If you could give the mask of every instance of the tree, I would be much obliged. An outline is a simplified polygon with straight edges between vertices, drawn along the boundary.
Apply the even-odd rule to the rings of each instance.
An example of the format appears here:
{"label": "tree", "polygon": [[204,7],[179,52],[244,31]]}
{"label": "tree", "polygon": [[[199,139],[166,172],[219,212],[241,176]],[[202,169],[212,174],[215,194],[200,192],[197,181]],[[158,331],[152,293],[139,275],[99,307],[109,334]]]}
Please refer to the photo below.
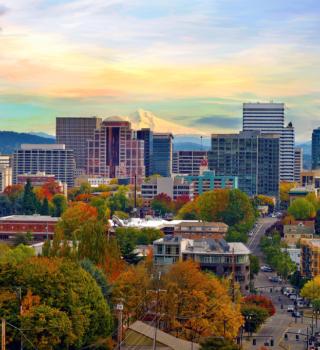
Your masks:
{"label": "tree", "polygon": [[34,249],[28,246],[21,244],[16,247],[12,249],[4,249],[0,255],[0,264],[8,263],[11,264],[18,264],[22,262],[28,258],[32,257],[36,254],[35,253]]}
{"label": "tree", "polygon": [[301,291],[301,296],[311,301],[315,300],[320,299],[320,276],[316,276],[310,281],[305,284]]}
{"label": "tree", "polygon": [[151,202],[151,207],[155,212],[157,214],[161,216],[162,216],[168,213],[172,213],[173,211],[173,203],[172,199],[168,195],[164,193],[161,193],[154,197],[154,198]]}
{"label": "tree", "polygon": [[31,215],[35,213],[39,210],[40,204],[37,199],[35,193],[34,194],[33,189],[30,178],[29,180],[28,178],[27,181],[25,185],[24,190],[22,201],[22,208],[23,214],[27,215]]}
{"label": "tree", "polygon": [[200,345],[200,350],[240,350],[240,347],[233,342],[234,341],[227,339],[222,338],[224,337],[209,337],[202,341]]}
{"label": "tree", "polygon": [[[36,349],[48,349],[67,348],[78,349],[90,345],[99,339],[108,337],[112,329],[112,319],[110,310],[103,296],[100,288],[89,274],[77,264],[66,259],[56,258],[33,257],[24,260],[23,263],[15,264],[0,264],[0,287],[20,286],[23,293],[23,304],[31,304],[25,301],[25,297],[30,298],[25,292],[30,289],[33,295],[39,298],[40,304],[32,302],[28,312],[24,312],[19,320],[15,319],[15,325],[26,330],[26,336],[33,339]],[[0,310],[1,314],[6,313],[13,314],[17,311],[11,306],[7,304]],[[3,309],[9,306],[13,309]],[[18,336],[13,333],[13,337]]]}
{"label": "tree", "polygon": [[11,203],[13,212],[16,213],[19,211],[19,200],[22,199],[23,193],[23,186],[19,184],[20,185],[14,185],[8,186],[4,189],[4,193],[8,198]]}
{"label": "tree", "polygon": [[67,208],[67,201],[65,196],[61,194],[57,194],[53,196],[52,201],[52,202],[54,206],[54,211],[53,216],[57,217],[61,217]]}
{"label": "tree", "polygon": [[178,215],[177,215],[179,219],[188,220],[197,220],[199,217],[197,202],[196,200],[192,200],[194,201],[190,201],[187,203],[179,210]]}
{"label": "tree", "polygon": [[132,204],[131,206],[127,195],[127,188],[124,186],[119,186],[118,191],[108,198],[107,202],[112,214],[116,211],[130,212],[132,209]]}
{"label": "tree", "polygon": [[247,306],[249,305],[253,305],[258,306],[263,308],[268,312],[269,316],[273,316],[275,313],[275,308],[271,300],[268,298],[264,296],[253,295],[249,295],[243,299],[243,304]]}
{"label": "tree", "polygon": [[269,315],[268,311],[264,308],[259,306],[253,305],[242,305],[241,310],[242,314],[245,320],[245,329],[246,331],[251,333],[256,332],[259,328],[266,320],[269,316]]}
{"label": "tree", "polygon": [[64,233],[64,237],[67,239],[73,238],[73,233],[77,230],[85,223],[91,219],[97,219],[98,214],[96,208],[90,205],[83,202],[75,202],[66,210],[65,210],[57,226],[57,229],[61,229]]}
{"label": "tree", "polygon": [[209,191],[204,193],[199,196],[196,203],[198,208],[199,214],[199,218],[202,220],[211,222],[212,221],[217,221],[221,220],[222,213],[226,211],[228,206],[229,198],[229,190],[218,189],[220,190]]}
{"label": "tree", "polygon": [[49,207],[49,203],[47,197],[45,197],[43,201],[41,206],[40,213],[42,215],[48,215],[50,214]]}
{"label": "tree", "polygon": [[312,203],[309,201],[303,198],[297,198],[299,199],[295,199],[288,209],[288,213],[293,216],[296,220],[307,220],[315,217],[316,212],[314,207]]}
{"label": "tree", "polygon": [[257,256],[250,254],[249,258],[250,260],[250,272],[251,280],[256,275],[259,273],[260,267],[259,258]]}
{"label": "tree", "polygon": [[289,194],[290,190],[296,187],[297,187],[297,183],[291,182],[281,182],[279,187],[280,193],[280,197],[281,207],[284,209],[288,208],[289,204]]}
{"label": "tree", "polygon": [[42,187],[37,188],[37,195],[38,199],[43,201],[46,197],[47,200],[52,200],[53,196],[62,192],[62,189],[59,183],[55,181],[49,181],[45,183],[41,186]]}

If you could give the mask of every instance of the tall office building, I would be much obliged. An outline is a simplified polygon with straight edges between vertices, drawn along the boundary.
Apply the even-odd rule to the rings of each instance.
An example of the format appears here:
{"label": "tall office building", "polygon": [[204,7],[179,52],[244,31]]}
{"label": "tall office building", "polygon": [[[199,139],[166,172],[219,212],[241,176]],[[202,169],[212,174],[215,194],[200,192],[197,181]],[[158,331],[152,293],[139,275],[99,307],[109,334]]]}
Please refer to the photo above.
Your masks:
{"label": "tall office building", "polygon": [[303,168],[303,149],[299,147],[296,147],[295,150],[294,169],[294,181],[298,183],[302,182],[301,181],[301,175]]}
{"label": "tall office building", "polygon": [[312,137],[312,169],[317,170],[315,169],[320,169],[320,127],[318,128],[313,130]]}
{"label": "tall office building", "polygon": [[172,171],[174,174],[191,175],[196,176],[200,175],[200,167],[203,160],[207,158],[207,151],[178,151],[173,153],[173,167]]}
{"label": "tall office building", "polygon": [[44,173],[55,175],[56,179],[66,184],[71,188],[74,184],[75,162],[73,150],[65,148],[65,145],[59,144],[22,144],[20,149],[16,150],[13,155],[12,163],[13,171],[13,183],[17,183],[17,179],[18,175],[28,174],[32,175],[41,172],[46,172]]}
{"label": "tall office building", "polygon": [[143,140],[144,142],[144,158],[145,172],[145,176],[148,177],[153,174],[152,173],[152,169],[153,149],[153,133],[151,129],[147,128],[143,128],[143,129],[137,131],[137,139],[139,140]]}
{"label": "tall office building", "polygon": [[160,175],[164,177],[171,177],[172,173],[172,163],[173,157],[172,153],[173,149],[173,143],[172,145],[173,135],[170,133],[154,133],[153,138],[153,162],[152,173]]}
{"label": "tall office building", "polygon": [[12,185],[12,173],[11,160],[11,156],[7,155],[0,155],[0,192],[3,192],[6,187]]}
{"label": "tall office building", "polygon": [[213,134],[211,140],[211,149],[208,153],[209,168],[215,171],[217,175],[224,176],[238,176],[238,188],[251,196],[261,194],[278,197],[279,191],[279,144],[280,136],[275,134],[263,134],[258,131],[248,131],[237,134]]}
{"label": "tall office building", "polygon": [[98,175],[111,178],[128,178],[132,184],[136,178],[138,183],[142,183],[145,176],[144,155],[144,141],[135,139],[134,134],[131,128],[131,123],[118,117],[113,117],[105,120],[101,123],[100,127],[95,130],[92,138],[88,142],[88,154],[87,173],[90,175]]}
{"label": "tall office building", "polygon": [[294,180],[294,129],[291,122],[285,128],[285,107],[284,103],[243,103],[243,131],[256,130],[262,133],[269,133],[278,134],[280,137],[280,150],[279,148],[280,156],[280,181],[293,182]]}
{"label": "tall office building", "polygon": [[102,118],[92,117],[56,117],[56,142],[59,144],[65,144],[66,148],[74,151],[77,169],[84,171],[87,165],[87,140],[92,138],[95,129],[99,127],[102,121]]}

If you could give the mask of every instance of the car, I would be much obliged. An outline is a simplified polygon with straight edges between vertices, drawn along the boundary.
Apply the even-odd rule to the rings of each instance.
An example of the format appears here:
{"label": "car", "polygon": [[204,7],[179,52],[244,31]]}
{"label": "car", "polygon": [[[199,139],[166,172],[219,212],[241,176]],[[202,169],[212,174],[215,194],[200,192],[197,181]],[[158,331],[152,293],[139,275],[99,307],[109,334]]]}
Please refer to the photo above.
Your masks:
{"label": "car", "polygon": [[276,276],[270,276],[269,279],[271,282],[280,283],[282,280],[280,277]]}
{"label": "car", "polygon": [[304,302],[302,301],[298,301],[297,306],[301,308],[304,308],[306,306]]}
{"label": "car", "polygon": [[248,233],[248,236],[251,237],[253,236],[253,232],[252,231]]}
{"label": "car", "polygon": [[287,312],[294,312],[295,308],[295,306],[293,305],[288,305],[287,310]]}
{"label": "car", "polygon": [[297,300],[297,297],[299,297],[295,294],[290,294],[289,298],[291,299],[289,300]]}
{"label": "car", "polygon": [[299,318],[301,318],[301,312],[297,311],[293,311],[292,313],[292,317]]}
{"label": "car", "polygon": [[261,266],[260,270],[263,272],[272,272],[273,271],[272,268],[266,265],[262,266]]}

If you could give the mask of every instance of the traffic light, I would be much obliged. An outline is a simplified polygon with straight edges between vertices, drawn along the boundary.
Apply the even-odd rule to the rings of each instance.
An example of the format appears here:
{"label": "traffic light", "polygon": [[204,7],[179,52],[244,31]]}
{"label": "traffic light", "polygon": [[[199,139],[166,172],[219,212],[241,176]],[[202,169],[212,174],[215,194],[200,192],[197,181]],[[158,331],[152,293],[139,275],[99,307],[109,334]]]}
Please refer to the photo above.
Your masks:
{"label": "traffic light", "polygon": [[288,338],[288,334],[286,332],[284,335],[284,338],[287,342]]}
{"label": "traffic light", "polygon": [[256,339],[253,339],[252,341],[252,345],[256,345]]}
{"label": "traffic light", "polygon": [[296,335],[295,338],[296,336],[296,341],[299,341],[299,335],[297,333]]}
{"label": "traffic light", "polygon": [[270,341],[270,346],[273,347],[274,345],[274,340],[272,338]]}

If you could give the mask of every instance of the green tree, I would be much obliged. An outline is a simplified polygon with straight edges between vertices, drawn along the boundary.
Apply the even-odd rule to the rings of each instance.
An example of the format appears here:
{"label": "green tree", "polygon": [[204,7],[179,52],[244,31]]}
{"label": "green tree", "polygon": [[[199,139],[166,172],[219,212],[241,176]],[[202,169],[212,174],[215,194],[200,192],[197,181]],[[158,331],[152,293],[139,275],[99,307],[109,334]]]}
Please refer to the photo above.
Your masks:
{"label": "green tree", "polygon": [[294,200],[288,209],[288,213],[293,216],[296,220],[306,220],[315,217],[315,209],[312,203],[309,201],[303,198],[299,198]]}
{"label": "green tree", "polygon": [[27,181],[25,185],[24,190],[22,201],[22,208],[23,214],[27,215],[31,215],[35,213],[39,210],[40,204],[37,199],[35,193],[33,192],[33,188],[30,179],[27,179]]}
{"label": "green tree", "polygon": [[253,305],[242,305],[241,310],[242,314],[245,320],[245,330],[248,332],[252,333],[257,331],[262,324],[266,321],[269,316],[269,315],[268,311],[264,308],[259,306]]}
{"label": "green tree", "polygon": [[200,350],[240,350],[240,347],[233,342],[234,341],[227,339],[222,338],[224,337],[210,337],[203,340],[200,345]]}
{"label": "green tree", "polygon": [[259,258],[256,256],[251,254],[249,257],[250,259],[250,274],[251,278],[255,278],[253,277],[258,274],[260,269]]}
{"label": "green tree", "polygon": [[3,250],[2,254],[0,254],[0,264],[4,264],[6,263],[13,264],[17,264],[22,262],[28,258],[32,257],[36,254],[35,253],[34,249],[28,246],[21,244],[16,247],[12,249],[7,249]]}
{"label": "green tree", "polygon": [[54,206],[54,211],[53,216],[57,217],[61,217],[64,212],[67,208],[67,201],[65,196],[61,194],[57,194],[53,196],[52,201],[52,202]]}
{"label": "green tree", "polygon": [[132,207],[129,200],[127,196],[127,188],[124,186],[119,186],[118,191],[108,198],[107,202],[112,214],[116,211],[130,212],[132,208]]}
{"label": "green tree", "polygon": [[50,213],[49,207],[49,203],[47,197],[45,197],[43,201],[41,206],[40,213],[42,215],[49,215]]}

